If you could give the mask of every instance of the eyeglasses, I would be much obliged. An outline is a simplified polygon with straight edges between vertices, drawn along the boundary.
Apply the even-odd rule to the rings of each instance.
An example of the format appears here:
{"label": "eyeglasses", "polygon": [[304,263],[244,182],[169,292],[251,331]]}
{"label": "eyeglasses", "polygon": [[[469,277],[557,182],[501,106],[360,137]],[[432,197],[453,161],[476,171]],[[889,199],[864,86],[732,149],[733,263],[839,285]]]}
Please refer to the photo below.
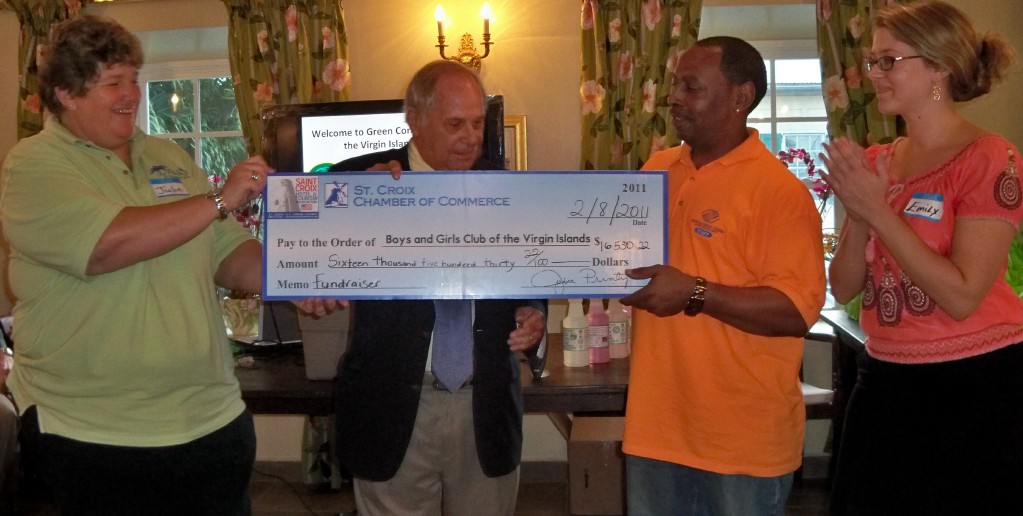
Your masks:
{"label": "eyeglasses", "polygon": [[864,62],[869,73],[873,68],[876,65],[880,70],[885,72],[890,71],[896,62],[907,59],[921,58],[921,55],[915,55],[913,56],[901,56],[897,57],[889,56],[881,56],[874,59],[865,59]]}

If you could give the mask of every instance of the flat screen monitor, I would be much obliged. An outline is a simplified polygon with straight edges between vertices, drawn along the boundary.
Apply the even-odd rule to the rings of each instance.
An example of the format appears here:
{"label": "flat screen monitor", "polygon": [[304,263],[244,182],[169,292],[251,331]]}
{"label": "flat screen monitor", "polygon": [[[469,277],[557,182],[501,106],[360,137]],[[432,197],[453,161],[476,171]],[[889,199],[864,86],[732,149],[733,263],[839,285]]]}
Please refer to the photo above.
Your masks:
{"label": "flat screen monitor", "polygon": [[[399,99],[356,101],[269,106],[261,111],[263,155],[275,170],[293,172],[324,172],[333,164],[355,156],[404,146],[411,137],[403,110],[403,101]],[[496,164],[504,164],[504,108],[502,95],[487,96],[486,115],[482,157]]]}

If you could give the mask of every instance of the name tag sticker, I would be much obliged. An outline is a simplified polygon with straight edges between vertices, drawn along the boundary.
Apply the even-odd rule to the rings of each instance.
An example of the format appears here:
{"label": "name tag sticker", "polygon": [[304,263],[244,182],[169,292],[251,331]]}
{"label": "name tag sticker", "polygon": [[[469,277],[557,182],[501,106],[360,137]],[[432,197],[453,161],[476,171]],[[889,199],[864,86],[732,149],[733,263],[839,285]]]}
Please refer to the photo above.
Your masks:
{"label": "name tag sticker", "polygon": [[155,195],[159,198],[178,196],[188,196],[189,194],[181,182],[179,178],[156,178],[150,179],[150,183]]}
{"label": "name tag sticker", "polygon": [[940,194],[924,193],[915,193],[912,197],[903,211],[907,216],[921,218],[935,222],[940,221],[943,214],[943,196]]}

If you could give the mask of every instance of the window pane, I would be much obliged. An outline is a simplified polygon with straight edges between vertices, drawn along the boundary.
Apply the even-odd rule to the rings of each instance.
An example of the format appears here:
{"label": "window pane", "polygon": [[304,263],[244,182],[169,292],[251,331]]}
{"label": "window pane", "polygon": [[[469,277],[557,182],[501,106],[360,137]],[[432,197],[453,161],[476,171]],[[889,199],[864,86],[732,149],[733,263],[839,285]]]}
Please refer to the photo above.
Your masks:
{"label": "window pane", "polygon": [[820,64],[818,59],[801,59],[797,60],[775,60],[775,70],[777,78],[777,114],[778,118],[793,117],[823,117],[827,116],[822,94]]}
{"label": "window pane", "polygon": [[773,91],[771,83],[768,83],[767,91],[765,96],[754,110],[750,114],[748,118],[753,119],[771,119],[771,102]]}
{"label": "window pane", "polygon": [[186,151],[193,160],[195,159],[195,140],[191,138],[172,138],[171,140],[179,146]]}
{"label": "window pane", "polygon": [[238,162],[247,158],[247,150],[244,138],[239,136],[235,137],[201,138],[202,154],[201,167],[209,173],[222,177]]}
{"label": "window pane", "polygon": [[772,132],[772,125],[769,123],[748,123],[747,126],[756,129],[759,133],[761,141],[773,152],[777,152],[775,146],[772,142],[773,135]]}
{"label": "window pane", "polygon": [[[817,154],[823,151],[822,143],[827,142],[826,122],[783,122],[778,124],[780,146],[779,150],[783,150],[800,148],[808,151],[813,158],[816,166],[823,166]],[[806,166],[802,163],[793,163],[790,167],[800,179],[806,177]]]}
{"label": "window pane", "polygon": [[[787,166],[798,178],[803,179],[806,184],[820,179],[819,170],[825,168],[819,154],[824,151],[822,144],[827,142],[826,122],[821,122],[784,122],[778,124],[779,138],[782,150],[795,149],[805,149],[811,156],[815,169],[813,176],[808,175],[808,167],[806,163],[797,160]],[[835,227],[834,214],[834,196],[830,197],[823,205],[818,195],[814,193],[814,199],[822,213],[822,228],[827,231],[833,231]]]}
{"label": "window pane", "polygon": [[199,83],[201,119],[201,127],[203,132],[218,131],[240,131],[241,128],[233,84],[231,77],[219,77],[215,78],[201,79]]}
{"label": "window pane", "polygon": [[149,134],[186,133],[195,131],[193,80],[175,80],[173,81],[152,81],[148,83],[148,104]]}
{"label": "window pane", "polygon": [[[767,74],[767,90],[764,97],[748,118],[755,119],[768,119],[772,117],[771,112],[771,101],[773,93],[772,63],[769,59],[764,61]],[[770,147],[769,140],[764,142]],[[766,133],[761,130],[762,137]]]}

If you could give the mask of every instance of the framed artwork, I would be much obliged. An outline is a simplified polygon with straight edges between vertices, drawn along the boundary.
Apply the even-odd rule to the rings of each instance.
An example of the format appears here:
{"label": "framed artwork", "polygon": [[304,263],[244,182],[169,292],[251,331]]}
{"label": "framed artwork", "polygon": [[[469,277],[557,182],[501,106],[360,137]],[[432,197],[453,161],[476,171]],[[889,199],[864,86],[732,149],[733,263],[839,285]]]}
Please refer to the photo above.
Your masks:
{"label": "framed artwork", "polygon": [[504,118],[504,138],[505,166],[507,170],[527,170],[526,115],[506,115]]}

